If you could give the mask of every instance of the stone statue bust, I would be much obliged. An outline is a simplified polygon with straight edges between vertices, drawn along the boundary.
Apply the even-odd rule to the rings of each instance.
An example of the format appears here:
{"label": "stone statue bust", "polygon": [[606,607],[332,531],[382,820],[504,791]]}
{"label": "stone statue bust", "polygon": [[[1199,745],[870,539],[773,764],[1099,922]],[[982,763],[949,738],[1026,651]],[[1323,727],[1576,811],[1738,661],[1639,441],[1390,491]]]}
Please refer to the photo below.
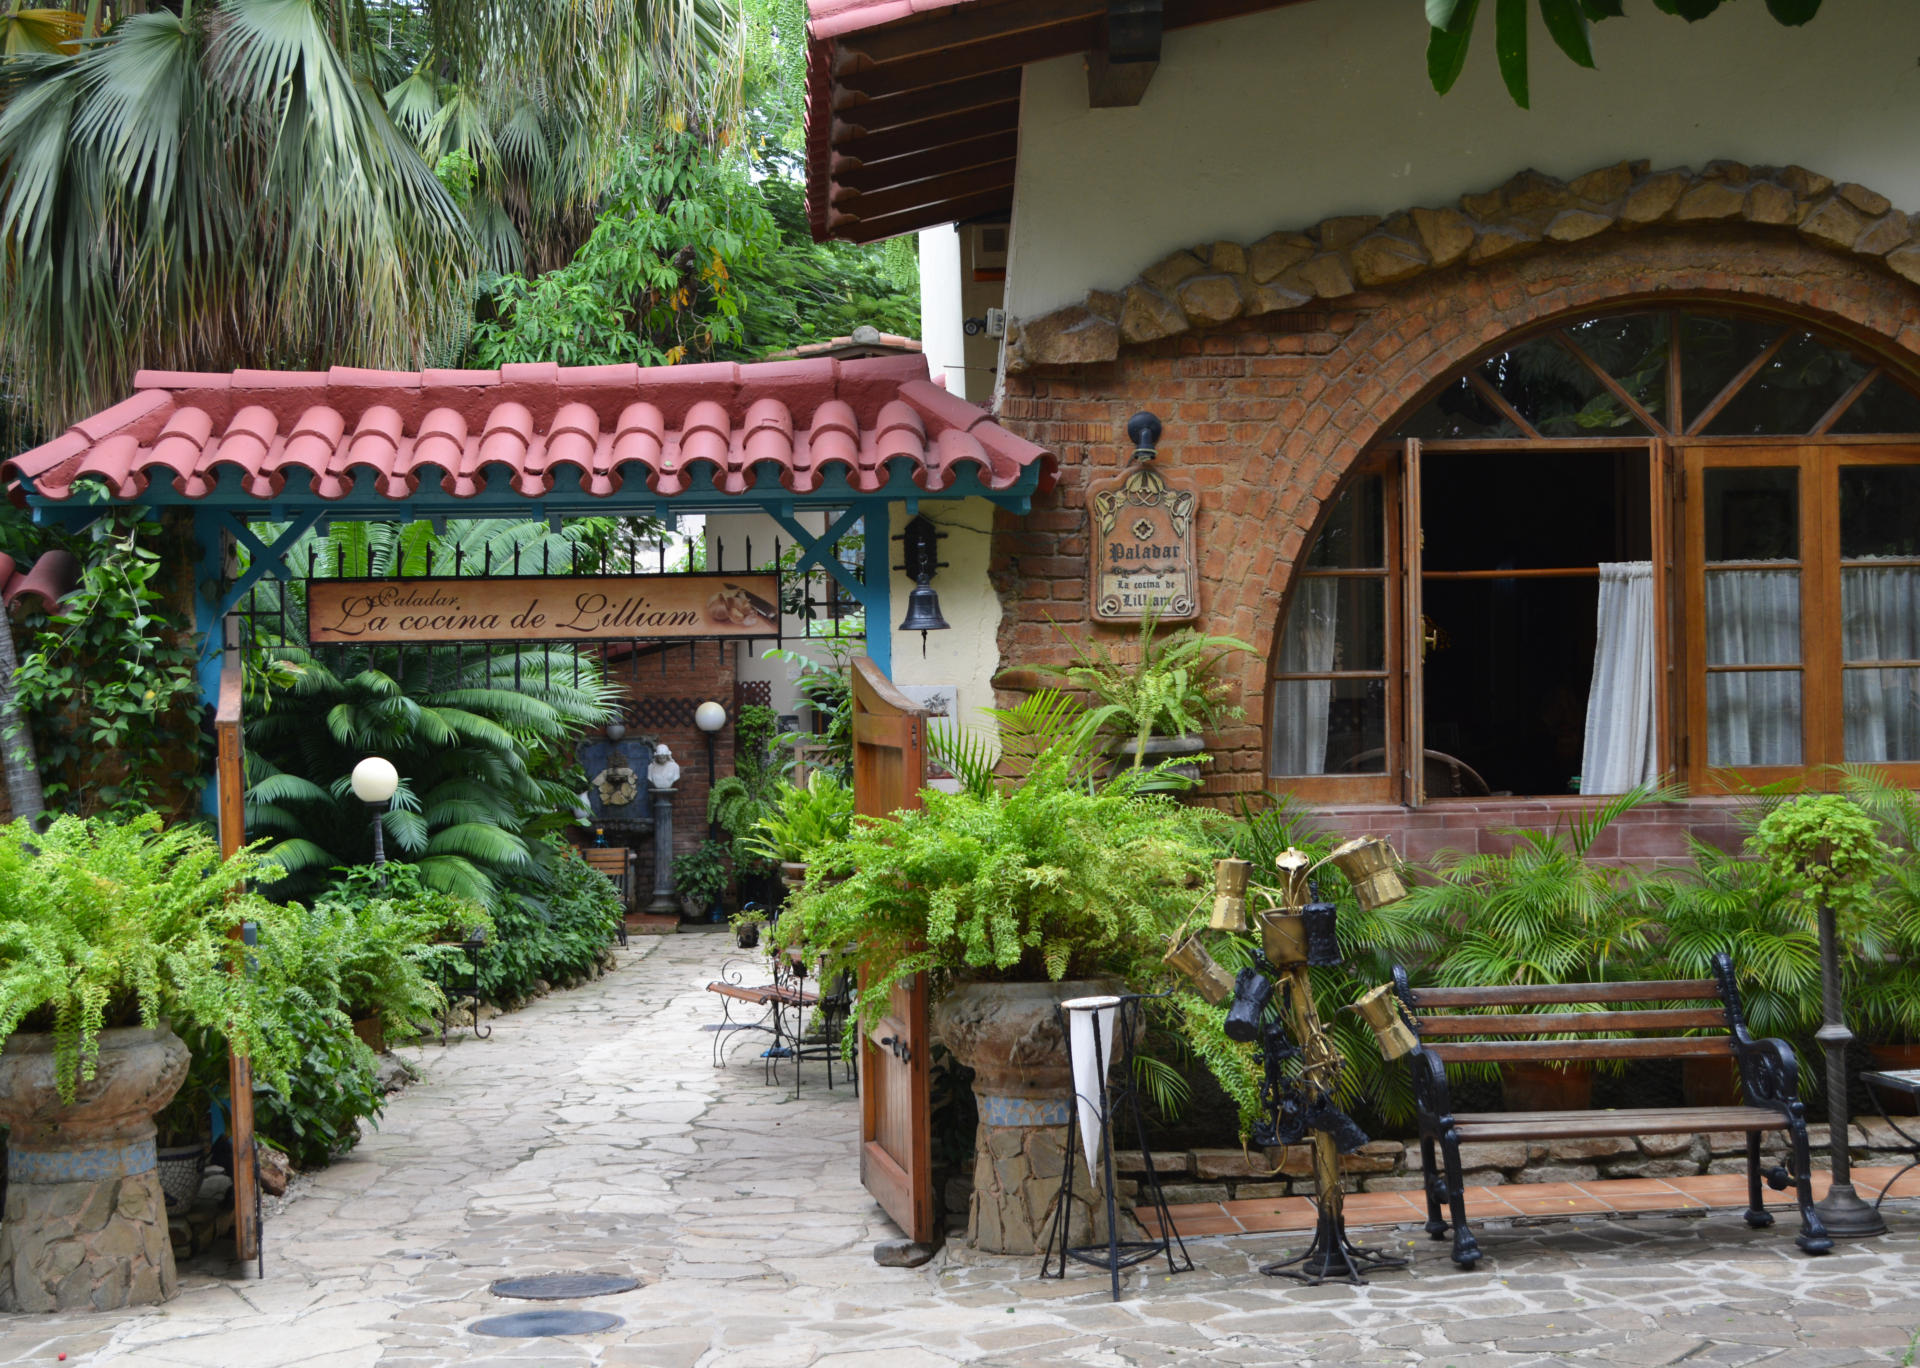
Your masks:
{"label": "stone statue bust", "polygon": [[681,768],[673,758],[669,747],[663,743],[655,745],[653,762],[647,768],[647,776],[650,787],[656,790],[671,789],[681,776]]}

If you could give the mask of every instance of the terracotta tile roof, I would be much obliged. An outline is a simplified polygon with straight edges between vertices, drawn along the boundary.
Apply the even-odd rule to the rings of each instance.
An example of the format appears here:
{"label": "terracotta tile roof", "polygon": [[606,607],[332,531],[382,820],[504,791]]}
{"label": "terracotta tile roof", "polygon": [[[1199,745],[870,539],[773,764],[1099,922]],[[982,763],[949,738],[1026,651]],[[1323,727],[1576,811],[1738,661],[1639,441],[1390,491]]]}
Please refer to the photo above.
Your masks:
{"label": "terracotta tile roof", "polygon": [[[11,555],[0,553],[0,607],[11,608],[24,598],[38,598],[45,611],[52,612],[79,583],[81,568],[77,559],[67,551],[55,549],[41,553],[30,569],[22,569]],[[0,623],[0,630],[6,630],[4,623]]]}
{"label": "terracotta tile roof", "polygon": [[153,481],[164,480],[185,499],[205,499],[226,485],[260,501],[311,494],[333,501],[362,488],[398,500],[435,487],[459,498],[502,486],[527,499],[576,490],[604,498],[638,481],[660,498],[711,485],[725,495],[778,485],[805,495],[837,469],[856,493],[944,491],[970,466],[985,490],[1007,490],[1036,468],[1042,489],[1053,484],[1054,457],[930,381],[923,356],[905,354],[848,361],[826,359],[671,367],[514,365],[495,371],[391,372],[338,367],[326,372],[139,373],[133,396],[0,465],[0,480],[24,482],[36,494],[62,501],[89,477],[123,501],[140,499]]}

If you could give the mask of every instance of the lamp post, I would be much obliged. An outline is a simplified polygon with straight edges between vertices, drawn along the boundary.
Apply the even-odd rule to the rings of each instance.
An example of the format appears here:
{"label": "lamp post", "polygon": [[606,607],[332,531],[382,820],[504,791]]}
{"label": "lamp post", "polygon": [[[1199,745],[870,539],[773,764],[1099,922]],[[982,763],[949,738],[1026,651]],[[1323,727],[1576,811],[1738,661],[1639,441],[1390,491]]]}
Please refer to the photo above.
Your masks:
{"label": "lamp post", "polygon": [[383,835],[383,817],[398,786],[399,778],[395,765],[383,757],[369,756],[358,763],[352,772],[350,782],[354,795],[371,809],[374,846],[374,863],[378,868],[386,863]]}
{"label": "lamp post", "polygon": [[[716,749],[717,733],[726,725],[728,718],[726,708],[716,701],[708,700],[699,704],[694,712],[694,724],[704,735],[706,745],[708,765],[708,791],[710,796],[716,780]],[[709,818],[709,839],[718,839],[718,826]]]}
{"label": "lamp post", "polygon": [[1830,1184],[1827,1196],[1813,1205],[1830,1235],[1837,1238],[1861,1238],[1885,1233],[1887,1228],[1876,1206],[1863,1200],[1853,1188],[1850,1170],[1850,1123],[1846,1061],[1847,1047],[1854,1038],[1845,1022],[1835,909],[1830,898],[1822,898],[1817,916],[1821,965],[1823,1023],[1814,1037],[1825,1049],[1829,1136]]}

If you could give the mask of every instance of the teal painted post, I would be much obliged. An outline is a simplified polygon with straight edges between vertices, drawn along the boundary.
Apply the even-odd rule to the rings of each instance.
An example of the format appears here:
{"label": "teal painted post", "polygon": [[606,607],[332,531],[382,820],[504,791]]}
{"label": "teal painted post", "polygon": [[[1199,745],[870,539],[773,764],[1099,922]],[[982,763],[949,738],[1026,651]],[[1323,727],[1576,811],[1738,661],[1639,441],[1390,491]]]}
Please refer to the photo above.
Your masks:
{"label": "teal painted post", "polygon": [[864,573],[862,601],[866,612],[867,654],[881,673],[891,679],[891,654],[893,630],[890,597],[891,567],[891,504],[874,501],[863,514],[864,544]]}
{"label": "teal painted post", "polygon": [[[223,531],[210,508],[194,508],[194,539],[199,551],[194,578],[195,633],[199,648],[197,672],[202,705],[209,715],[217,709],[224,652],[224,628],[220,608],[224,590],[225,557]],[[211,774],[203,791],[202,808],[209,816],[218,817],[218,786]]]}

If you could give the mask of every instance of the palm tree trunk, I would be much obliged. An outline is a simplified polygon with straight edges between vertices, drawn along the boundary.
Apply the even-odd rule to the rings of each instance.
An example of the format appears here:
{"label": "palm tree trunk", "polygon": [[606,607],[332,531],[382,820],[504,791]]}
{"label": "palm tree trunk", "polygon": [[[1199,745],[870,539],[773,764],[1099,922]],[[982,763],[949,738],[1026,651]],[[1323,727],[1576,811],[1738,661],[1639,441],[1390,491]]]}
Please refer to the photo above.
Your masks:
{"label": "palm tree trunk", "polygon": [[10,623],[6,620],[4,608],[0,608],[0,768],[4,769],[7,794],[14,819],[37,819],[44,811],[44,802],[31,735],[17,704],[14,678],[18,663]]}

